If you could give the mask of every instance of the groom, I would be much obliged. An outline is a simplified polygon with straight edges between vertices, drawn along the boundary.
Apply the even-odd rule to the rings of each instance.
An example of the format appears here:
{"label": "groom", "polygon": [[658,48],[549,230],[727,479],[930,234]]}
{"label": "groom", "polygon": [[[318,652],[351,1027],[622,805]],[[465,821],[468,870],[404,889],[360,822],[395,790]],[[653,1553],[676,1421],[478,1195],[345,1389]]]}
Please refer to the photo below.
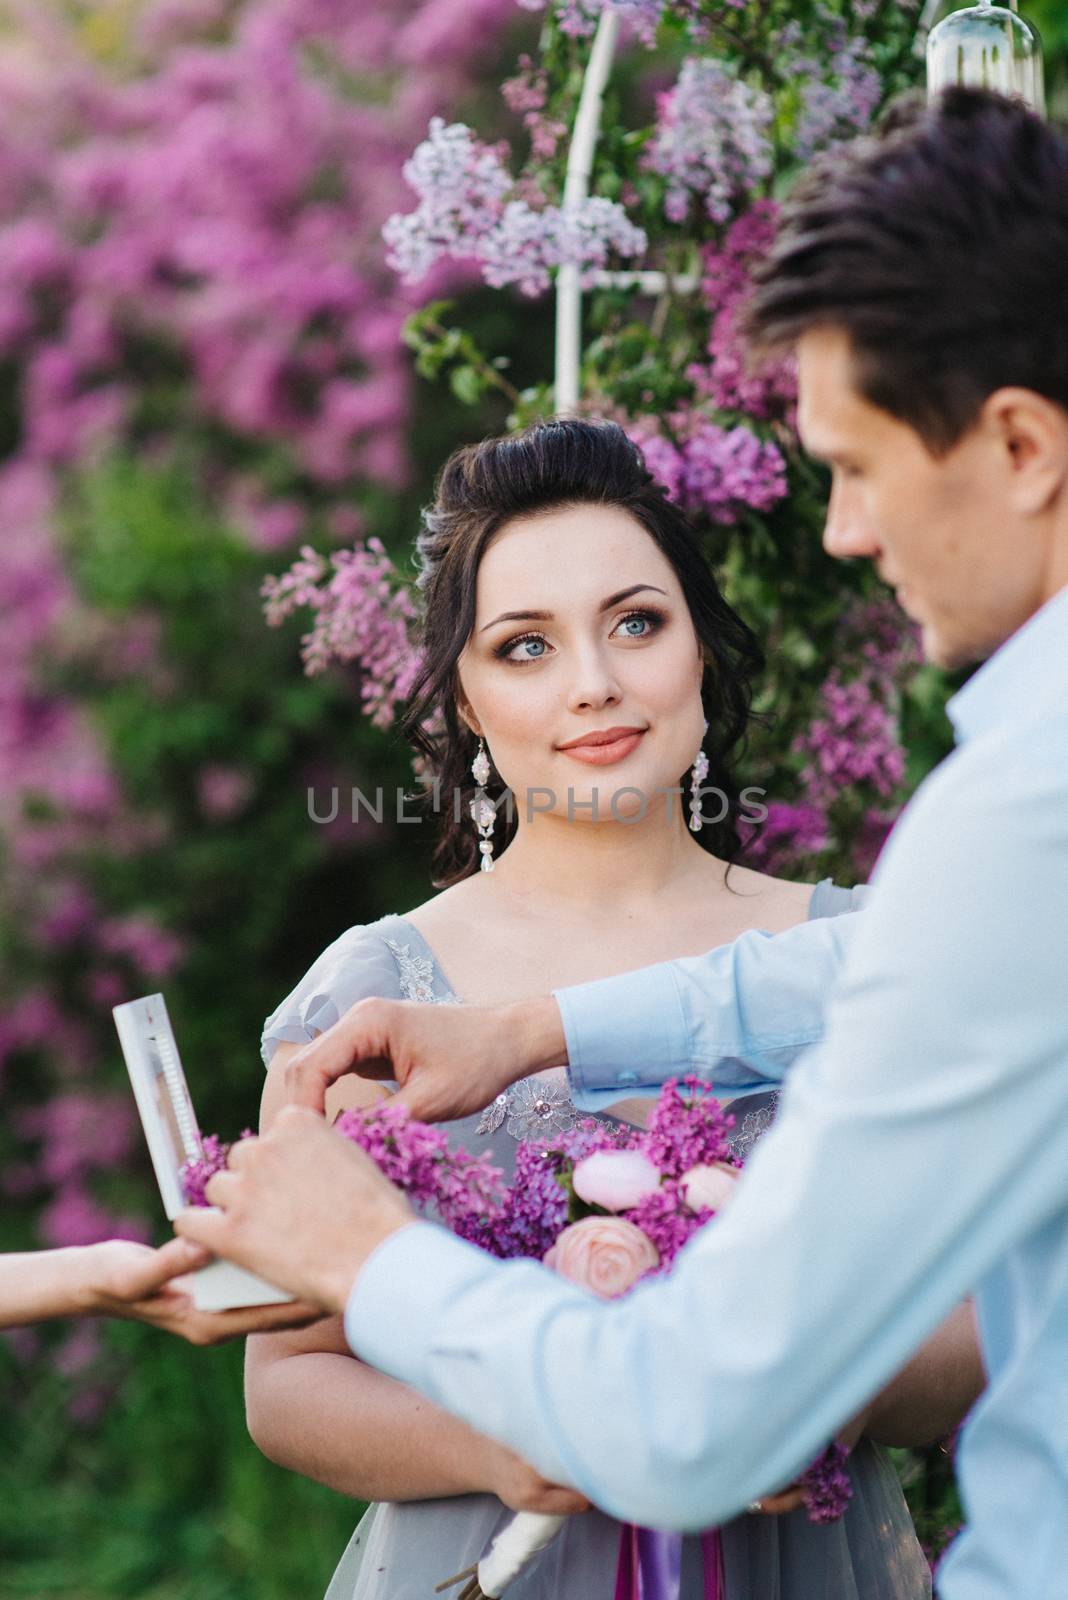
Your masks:
{"label": "groom", "polygon": [[[825,543],[836,556],[871,559],[922,628],[927,656],[946,665],[987,662],[949,705],[959,748],[919,789],[881,859],[869,908],[852,923],[845,968],[827,1007],[824,1037],[789,1074],[776,1124],[756,1149],[729,1210],[689,1244],[671,1275],[606,1305],[530,1262],[499,1263],[413,1214],[373,1165],[307,1111],[291,1109],[265,1139],[242,1147],[209,1191],[222,1212],[183,1215],[179,1231],[344,1314],[351,1348],[626,1520],[692,1530],[724,1520],[800,1468],[891,1375],[962,1296],[975,1292],[990,1385],[964,1431],[958,1461],[970,1525],[941,1570],[944,1600],[1055,1600],[1068,1584],[1068,541],[1068,141],[1018,105],[964,90],[823,162],[797,191],[763,274],[750,321],[760,343],[798,350],[801,438],[834,472]],[[662,966],[500,1009],[364,1001],[294,1060],[294,1098],[321,1107],[326,1084],[342,1072],[392,1070],[417,1114],[445,1117],[485,1103],[514,1076],[567,1059],[581,1091],[659,1080],[734,1051],[721,1026],[722,964],[711,958]]]}

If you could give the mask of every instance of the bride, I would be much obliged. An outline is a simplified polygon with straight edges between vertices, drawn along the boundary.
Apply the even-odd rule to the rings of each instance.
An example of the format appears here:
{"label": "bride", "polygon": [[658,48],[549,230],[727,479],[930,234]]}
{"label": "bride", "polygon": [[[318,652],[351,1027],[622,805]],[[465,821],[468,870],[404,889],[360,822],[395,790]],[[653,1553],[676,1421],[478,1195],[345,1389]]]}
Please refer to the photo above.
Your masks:
{"label": "bride", "polygon": [[[283,1104],[282,1067],[288,1056],[367,995],[491,1005],[705,951],[755,928],[777,933],[808,918],[854,911],[864,891],[790,883],[738,865],[740,800],[730,763],[746,732],[751,682],[763,659],[751,632],[723,599],[685,519],[656,486],[633,443],[613,424],[561,420],[457,452],[444,467],[421,540],[425,665],[404,728],[440,785],[441,835],[435,860],[437,893],[413,910],[349,929],[328,948],[264,1026],[264,1126]],[[246,1385],[249,1432],[268,1457],[371,1505],[336,1570],[327,1600],[428,1600],[439,1582],[473,1563],[514,1507],[579,1513],[586,1504],[402,1385],[354,1359],[337,1321],[249,1342]],[[850,1464],[854,1496],[840,1523],[815,1527],[802,1509],[741,1516],[721,1530],[727,1600],[920,1600],[931,1581],[895,1475],[876,1438],[897,1444],[935,1439],[960,1420],[980,1385],[966,1306],[870,1408]],[[575,1515],[509,1592],[510,1600],[610,1600],[614,1590],[620,1526],[594,1508]],[[516,1139],[550,1135],[576,1120],[563,1068],[516,1084],[484,1112],[449,1125],[451,1138],[511,1171]],[[747,1147],[772,1118],[773,1094],[738,1103],[737,1148]],[[684,1539],[682,1600],[704,1594],[698,1538]],[[334,1089],[333,1113],[375,1089],[350,1076]],[[647,1100],[614,1105],[611,1114],[640,1122]],[[467,810],[477,787],[491,803],[476,827]]]}

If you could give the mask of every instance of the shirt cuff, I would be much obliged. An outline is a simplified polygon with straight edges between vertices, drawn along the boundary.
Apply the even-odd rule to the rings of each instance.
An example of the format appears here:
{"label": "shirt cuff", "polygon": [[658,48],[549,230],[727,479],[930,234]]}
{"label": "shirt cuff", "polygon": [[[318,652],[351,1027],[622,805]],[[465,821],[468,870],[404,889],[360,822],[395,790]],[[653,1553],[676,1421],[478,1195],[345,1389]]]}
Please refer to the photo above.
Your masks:
{"label": "shirt cuff", "polygon": [[363,1361],[426,1392],[431,1388],[432,1337],[441,1326],[445,1309],[461,1297],[466,1287],[495,1264],[487,1254],[432,1222],[419,1220],[394,1231],[372,1251],[351,1288],[344,1315],[344,1330],[349,1347]]}
{"label": "shirt cuff", "polygon": [[644,1086],[655,1086],[692,1070],[692,1042],[681,995],[670,964],[665,964],[551,992],[560,1008],[567,1046],[572,1097],[579,1110],[594,1111]]}

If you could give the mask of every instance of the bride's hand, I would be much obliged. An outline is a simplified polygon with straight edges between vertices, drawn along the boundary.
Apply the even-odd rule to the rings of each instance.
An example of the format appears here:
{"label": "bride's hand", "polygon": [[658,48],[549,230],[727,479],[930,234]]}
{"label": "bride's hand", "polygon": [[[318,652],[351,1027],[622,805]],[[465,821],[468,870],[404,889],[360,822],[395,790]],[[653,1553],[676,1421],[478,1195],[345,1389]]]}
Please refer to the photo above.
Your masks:
{"label": "bride's hand", "polygon": [[[779,1515],[795,1510],[804,1504],[804,1495],[799,1481],[774,1494],[765,1496],[753,1505],[754,1512],[759,1505],[760,1514]],[[868,1404],[842,1428],[837,1436],[837,1442],[852,1450],[865,1431],[873,1407]]]}
{"label": "bride's hand", "polygon": [[590,1502],[577,1491],[548,1481],[516,1453],[495,1441],[484,1439],[486,1455],[483,1477],[487,1488],[513,1511],[529,1511],[552,1515],[571,1515],[590,1509]]}
{"label": "bride's hand", "polygon": [[431,1122],[455,1119],[481,1110],[512,1082],[538,1069],[567,1062],[560,1011],[551,997],[495,1007],[451,1006],[371,997],[357,1002],[336,1024],[290,1057],[284,1068],[286,1100],[322,1112],[328,1087],[350,1071],[371,1078],[393,1077],[401,1086],[397,1099],[418,1119]]}

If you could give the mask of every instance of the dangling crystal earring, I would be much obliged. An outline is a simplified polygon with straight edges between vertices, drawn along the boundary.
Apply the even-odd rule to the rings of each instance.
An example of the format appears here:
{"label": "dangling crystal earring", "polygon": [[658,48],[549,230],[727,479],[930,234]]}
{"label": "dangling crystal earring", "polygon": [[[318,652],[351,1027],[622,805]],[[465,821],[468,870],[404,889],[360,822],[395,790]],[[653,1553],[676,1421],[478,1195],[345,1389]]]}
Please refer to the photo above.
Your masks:
{"label": "dangling crystal earring", "polygon": [[483,791],[490,776],[490,763],[481,736],[478,751],[472,763],[471,772],[480,790],[469,804],[469,812],[479,834],[480,870],[489,872],[494,869],[492,836],[496,815],[496,809]]}
{"label": "dangling crystal earring", "polygon": [[691,798],[689,802],[690,817],[689,828],[695,833],[701,830],[703,823],[701,812],[701,800],[699,791],[709,774],[709,759],[703,748],[703,740],[708,730],[708,723],[705,719],[702,745],[699,749],[691,771]]}

